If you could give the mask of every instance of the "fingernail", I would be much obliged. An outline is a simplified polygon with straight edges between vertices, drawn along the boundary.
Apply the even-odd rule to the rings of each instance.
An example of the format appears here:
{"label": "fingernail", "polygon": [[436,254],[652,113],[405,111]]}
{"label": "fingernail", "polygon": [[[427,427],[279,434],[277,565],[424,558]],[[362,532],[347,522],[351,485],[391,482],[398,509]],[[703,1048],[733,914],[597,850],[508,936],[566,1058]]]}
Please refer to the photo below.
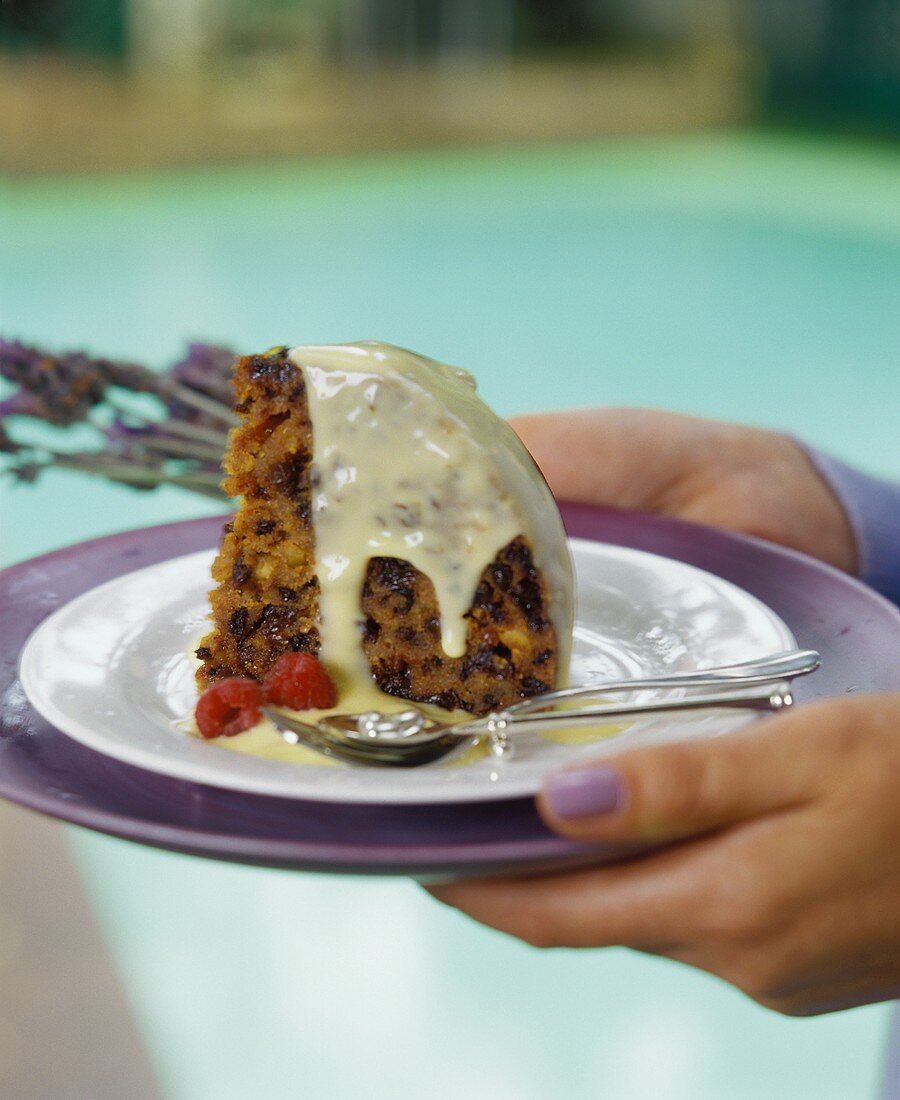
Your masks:
{"label": "fingernail", "polygon": [[613,767],[599,766],[594,768],[573,770],[559,773],[551,777],[545,786],[545,794],[550,807],[555,814],[564,818],[574,818],[607,814],[623,807],[628,796],[621,774]]}

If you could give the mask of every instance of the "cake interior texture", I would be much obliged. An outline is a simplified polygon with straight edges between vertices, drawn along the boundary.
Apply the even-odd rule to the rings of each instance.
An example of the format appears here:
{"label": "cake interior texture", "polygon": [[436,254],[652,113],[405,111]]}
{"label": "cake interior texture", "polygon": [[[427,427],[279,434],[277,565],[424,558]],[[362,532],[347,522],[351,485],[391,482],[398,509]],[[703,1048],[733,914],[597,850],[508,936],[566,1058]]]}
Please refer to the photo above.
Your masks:
{"label": "cake interior texture", "polygon": [[[199,687],[233,675],[261,679],[283,653],[293,651],[321,656],[329,619],[323,613],[322,587],[328,571],[316,557],[316,513],[324,494],[322,462],[316,462],[310,379],[297,359],[302,349],[275,348],[264,354],[239,358],[234,371],[235,407],[241,422],[232,432],[224,464],[226,493],[240,500],[235,516],[225,525],[223,540],[213,566],[212,627],[197,649]],[[368,555],[352,611],[352,634],[360,656],[356,662],[385,694],[480,715],[552,689],[559,682],[561,654],[557,627],[549,610],[550,592],[526,530],[511,536],[482,563],[472,599],[464,615],[464,646],[458,654],[449,654],[442,643],[441,609],[433,578],[400,555]],[[393,510],[416,510],[397,500]]]}

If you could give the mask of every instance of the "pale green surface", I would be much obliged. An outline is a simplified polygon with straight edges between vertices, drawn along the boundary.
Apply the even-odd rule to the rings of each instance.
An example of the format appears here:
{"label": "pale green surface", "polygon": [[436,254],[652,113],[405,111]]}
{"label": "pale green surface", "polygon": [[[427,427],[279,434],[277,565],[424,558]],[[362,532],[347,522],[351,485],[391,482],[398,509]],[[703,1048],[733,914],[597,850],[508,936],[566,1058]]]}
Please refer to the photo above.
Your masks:
{"label": "pale green surface", "polygon": [[[787,428],[879,473],[900,469],[900,335],[895,314],[900,273],[900,159],[886,152],[759,137],[712,136],[498,153],[435,154],[140,177],[22,184],[6,191],[0,264],[0,331],[62,347],[73,344],[162,363],[190,337],[215,338],[251,351],[274,344],[379,337],[473,369],[487,398],[502,412],[596,402],[653,404]],[[191,860],[73,831],[74,845],[155,1063],[172,1100],[306,1097],[552,1099],[860,1098],[873,1095],[887,1010],[877,1007],[813,1021],[781,1020],[705,975],[622,951],[539,953],[443,911],[410,883],[279,874]],[[59,474],[35,488],[4,489],[1,555],[6,563],[92,535],[207,512],[215,505],[173,491],[145,496]],[[348,1054],[342,1030],[349,1021],[372,1029],[356,1054]],[[385,927],[399,930],[398,945],[384,946]]]}

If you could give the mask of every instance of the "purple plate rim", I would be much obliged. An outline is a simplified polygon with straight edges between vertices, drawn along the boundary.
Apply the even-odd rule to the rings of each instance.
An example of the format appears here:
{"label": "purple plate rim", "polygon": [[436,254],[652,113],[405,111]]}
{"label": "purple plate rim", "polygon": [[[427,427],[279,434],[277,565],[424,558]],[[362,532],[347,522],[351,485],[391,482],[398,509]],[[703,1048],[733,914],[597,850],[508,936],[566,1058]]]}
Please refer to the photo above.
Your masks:
{"label": "purple plate rim", "polygon": [[[8,779],[0,756],[0,796],[62,820],[125,839],[181,852],[266,866],[358,873],[439,874],[477,870],[513,870],[605,858],[618,853],[565,841],[542,827],[530,799],[515,799],[481,805],[515,809],[520,831],[475,842],[448,837],[435,844],[384,841],[351,842],[228,833],[196,823],[189,827],[71,801],[53,788],[24,788]],[[858,580],[801,553],[754,538],[665,517],[582,504],[565,504],[561,506],[570,535],[647,550],[708,569],[762,598],[756,586],[746,583],[747,571],[778,564],[789,573],[865,607],[900,646],[900,610]],[[198,545],[164,553],[153,560],[124,564],[104,579],[216,543],[222,515],[129,530],[88,540],[12,565],[0,573],[0,590],[6,592],[17,582],[33,576],[36,570],[64,573],[70,563],[151,540],[165,544],[181,536],[198,537]],[[471,804],[443,804],[444,814],[433,814],[434,807],[405,807],[421,817],[435,817],[437,831],[478,815]],[[51,611],[97,583],[88,570],[78,591],[69,591],[28,624],[25,636]],[[162,781],[199,795],[222,799],[223,791],[164,777]],[[14,653],[0,651],[5,666],[12,664],[12,677],[0,679],[0,691],[15,689],[19,645]],[[900,688],[900,670],[875,687],[843,685],[843,691]],[[396,808],[368,804],[366,810],[382,816],[381,828]],[[0,718],[0,748],[11,735],[5,712]],[[116,761],[114,768],[136,777],[144,774],[142,769]],[[235,799],[266,800],[266,796],[227,792]],[[317,803],[326,812],[338,813],[345,804]],[[778,607],[773,607],[797,634],[797,624]],[[48,734],[66,738],[64,734],[40,720]],[[108,762],[102,755],[79,745],[82,753]],[[836,638],[851,632],[846,623]],[[23,699],[30,721],[36,717]],[[838,693],[814,691],[814,696]]]}

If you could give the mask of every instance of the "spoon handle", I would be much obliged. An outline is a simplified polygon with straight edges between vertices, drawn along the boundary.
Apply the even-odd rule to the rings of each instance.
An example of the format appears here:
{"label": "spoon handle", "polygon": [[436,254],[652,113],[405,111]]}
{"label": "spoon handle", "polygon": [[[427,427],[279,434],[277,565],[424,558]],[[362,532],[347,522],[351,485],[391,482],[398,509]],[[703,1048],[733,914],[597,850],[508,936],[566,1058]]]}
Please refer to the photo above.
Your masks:
{"label": "spoon handle", "polygon": [[581,728],[605,724],[610,719],[656,713],[721,708],[732,708],[777,711],[792,706],[793,698],[787,689],[770,686],[766,686],[676,699],[665,699],[637,702],[614,703],[577,710],[546,713],[497,715],[453,726],[446,731],[460,737],[472,737],[480,734],[499,735],[565,728]]}
{"label": "spoon handle", "polygon": [[668,674],[637,679],[601,681],[546,693],[523,701],[506,709],[505,714],[517,715],[543,709],[560,701],[602,697],[611,692],[643,690],[649,688],[719,686],[748,686],[783,681],[812,672],[819,666],[821,658],[818,652],[806,649],[789,651],[758,660],[686,673]]}

